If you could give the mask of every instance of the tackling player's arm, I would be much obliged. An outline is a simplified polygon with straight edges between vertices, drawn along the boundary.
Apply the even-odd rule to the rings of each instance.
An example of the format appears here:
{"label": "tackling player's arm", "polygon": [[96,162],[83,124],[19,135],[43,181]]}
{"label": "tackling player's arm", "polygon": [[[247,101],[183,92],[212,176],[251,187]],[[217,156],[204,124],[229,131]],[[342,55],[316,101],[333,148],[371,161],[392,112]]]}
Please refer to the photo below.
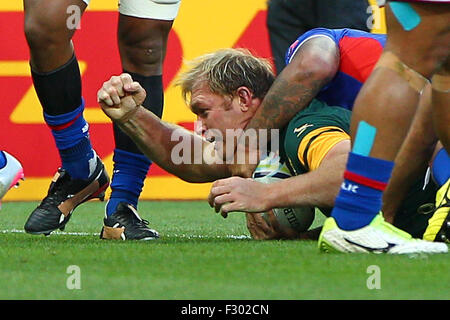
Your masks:
{"label": "tackling player's arm", "polygon": [[[207,152],[194,152],[194,147],[202,146],[202,150],[209,148],[213,158],[215,153],[212,144],[206,141],[200,136],[192,133],[184,128],[162,121],[156,115],[141,106],[146,96],[145,90],[126,73],[119,76],[114,76],[108,81],[104,83],[98,94],[98,101],[106,115],[119,125],[124,132],[129,135],[145,155],[165,170],[188,182],[211,182],[217,179],[230,176],[228,167],[220,162],[213,159],[203,159]],[[190,150],[191,159],[174,162],[172,152],[174,147],[181,143]],[[196,156],[202,158],[196,160]],[[178,157],[183,157],[177,154]]]}
{"label": "tackling player's arm", "polygon": [[[327,83],[331,81],[338,71],[340,63],[340,54],[338,45],[329,36],[315,36],[317,37],[308,38],[302,43],[288,64],[278,76],[263,100],[261,105],[245,129],[278,129],[282,128],[300,111],[306,108],[313,99]],[[253,165],[236,165],[231,168],[233,175],[249,177],[256,167]],[[237,149],[241,152],[252,154],[253,153],[257,154],[257,150],[251,150],[243,134],[238,142]]]}
{"label": "tackling player's arm", "polygon": [[265,97],[257,112],[247,126],[247,128],[263,129],[281,128],[285,126],[298,112],[306,108],[312,100],[319,92],[336,74],[339,68],[340,60],[340,55],[338,45],[330,38],[326,36],[317,36],[305,40],[298,49],[290,62],[283,70],[277,78]]}

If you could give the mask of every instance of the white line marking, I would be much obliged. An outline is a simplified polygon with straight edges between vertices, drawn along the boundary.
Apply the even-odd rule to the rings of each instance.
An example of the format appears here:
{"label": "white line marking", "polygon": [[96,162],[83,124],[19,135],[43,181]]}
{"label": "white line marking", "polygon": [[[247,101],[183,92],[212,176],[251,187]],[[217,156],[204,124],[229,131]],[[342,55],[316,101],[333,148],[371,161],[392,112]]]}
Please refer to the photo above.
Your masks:
{"label": "white line marking", "polygon": [[[165,234],[166,237],[184,238],[191,239],[203,239],[212,238],[223,239],[221,238],[241,240],[245,239],[251,239],[251,237],[247,235],[225,235],[223,236],[219,235],[215,236],[199,235],[174,234]],[[83,236],[97,236],[101,235],[98,233],[74,232],[53,231],[51,235],[62,235]],[[7,230],[0,230],[0,233],[5,234],[9,234],[18,233],[25,234],[25,230],[13,229]]]}
{"label": "white line marking", "polygon": [[[51,233],[53,234],[51,235],[66,235],[85,236],[98,236],[101,234],[99,233],[95,233],[77,232],[67,232],[55,231]],[[8,230],[0,230],[0,233],[6,234],[11,233],[24,233],[25,235],[25,231],[23,230],[15,229],[12,229]]]}

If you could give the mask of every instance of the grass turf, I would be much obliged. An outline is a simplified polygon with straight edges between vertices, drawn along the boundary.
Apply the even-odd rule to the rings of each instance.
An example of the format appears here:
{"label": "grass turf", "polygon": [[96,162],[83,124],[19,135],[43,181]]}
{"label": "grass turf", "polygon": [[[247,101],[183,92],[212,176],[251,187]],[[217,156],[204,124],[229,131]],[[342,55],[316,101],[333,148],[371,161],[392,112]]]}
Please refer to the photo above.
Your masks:
{"label": "grass turf", "polygon": [[[448,254],[424,256],[395,256],[368,254],[349,255],[320,253],[314,241],[256,241],[249,239],[243,214],[231,214],[226,220],[219,216],[204,202],[141,202],[139,207],[142,218],[150,220],[151,226],[160,232],[161,240],[141,242],[102,241],[98,236],[102,223],[104,203],[92,202],[82,205],[76,210],[64,232],[56,232],[49,237],[28,235],[22,232],[25,220],[38,203],[5,203],[0,213],[0,299],[151,299],[170,300],[174,299],[229,300],[268,299],[272,300],[329,299],[450,299],[450,293],[448,289],[450,260]],[[69,290],[66,283],[72,274],[67,272],[67,268],[73,264],[80,268],[81,289]],[[369,289],[367,283],[373,274],[367,268],[374,265],[380,269],[380,289]],[[313,225],[321,223],[319,218]]]}

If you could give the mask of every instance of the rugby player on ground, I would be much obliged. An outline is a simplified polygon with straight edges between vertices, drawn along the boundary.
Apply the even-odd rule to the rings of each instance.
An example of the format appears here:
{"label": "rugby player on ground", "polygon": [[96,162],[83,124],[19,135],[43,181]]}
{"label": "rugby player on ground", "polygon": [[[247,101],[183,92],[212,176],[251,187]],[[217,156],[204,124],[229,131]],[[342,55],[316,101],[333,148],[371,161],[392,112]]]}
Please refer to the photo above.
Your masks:
{"label": "rugby player on ground", "polygon": [[[234,157],[234,151],[230,155],[227,145],[234,142],[227,140],[226,129],[243,129],[258,110],[273,81],[273,75],[268,63],[241,50],[225,49],[199,58],[190,70],[181,76],[180,83],[184,94],[189,97],[189,105],[202,124],[202,132],[205,138],[174,125],[162,121],[140,106],[145,97],[145,90],[127,74],[111,77],[98,92],[98,99],[105,113],[133,139],[142,151],[167,171],[189,182],[209,182],[222,178],[231,176],[231,167],[225,160]],[[299,202],[305,205],[331,208],[339,185],[346,158],[350,149],[350,141],[348,136],[350,112],[342,108],[327,106],[323,101],[313,100],[303,112],[298,113],[281,134],[280,149],[282,157],[290,160],[291,169],[310,186],[304,193],[298,194]],[[447,246],[420,240],[405,239],[403,232],[393,227],[395,245],[389,253],[434,252],[447,252]],[[189,161],[179,163],[174,161],[172,151],[181,141],[186,145],[192,147]],[[124,230],[120,223],[109,225],[105,224],[101,237],[120,238]],[[256,238],[262,235],[251,230],[255,224],[261,225],[261,214],[246,213],[248,224],[252,236]],[[213,129],[222,133],[223,140],[208,141]],[[265,233],[261,238],[273,238],[283,236],[283,231],[274,230],[272,234]],[[314,141],[314,147],[309,151],[298,153],[302,145],[311,145]],[[207,152],[193,152],[195,145],[202,145]],[[315,125],[300,132],[294,130],[311,123]],[[320,132],[325,134],[319,139],[312,139]],[[175,132],[178,139],[172,139]]]}

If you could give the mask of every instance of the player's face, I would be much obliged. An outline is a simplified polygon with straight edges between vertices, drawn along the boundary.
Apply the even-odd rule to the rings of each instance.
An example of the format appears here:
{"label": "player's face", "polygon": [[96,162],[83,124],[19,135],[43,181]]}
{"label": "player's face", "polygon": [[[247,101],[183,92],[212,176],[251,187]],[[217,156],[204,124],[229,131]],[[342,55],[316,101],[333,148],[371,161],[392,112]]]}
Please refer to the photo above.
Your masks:
{"label": "player's face", "polygon": [[215,142],[217,151],[222,152],[223,157],[226,158],[226,149],[227,137],[232,137],[235,130],[245,128],[248,121],[248,116],[240,110],[239,99],[220,95],[212,92],[205,82],[192,90],[191,97],[190,107],[193,113],[197,114],[197,133],[202,135],[210,142]]}

